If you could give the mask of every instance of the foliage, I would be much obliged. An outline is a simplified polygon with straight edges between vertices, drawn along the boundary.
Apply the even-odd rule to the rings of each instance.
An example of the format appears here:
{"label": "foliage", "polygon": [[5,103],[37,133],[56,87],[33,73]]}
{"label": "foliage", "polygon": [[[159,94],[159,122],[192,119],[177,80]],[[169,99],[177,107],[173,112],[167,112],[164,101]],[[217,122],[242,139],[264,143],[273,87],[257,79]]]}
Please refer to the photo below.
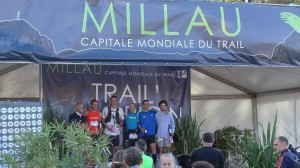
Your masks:
{"label": "foliage", "polygon": [[63,120],[63,116],[60,112],[56,111],[51,107],[46,109],[45,108],[43,115],[44,122],[49,123],[47,124],[54,123],[61,123],[65,120]]}
{"label": "foliage", "polygon": [[260,124],[262,128],[262,139],[259,139],[256,141],[254,136],[247,136],[243,139],[241,149],[238,151],[242,151],[241,156],[242,154],[243,159],[245,162],[245,167],[254,168],[274,168],[276,163],[276,154],[274,154],[273,145],[273,140],[275,139],[276,133],[277,117],[277,113],[273,125],[272,129],[270,123],[268,123],[266,133],[262,125]]}
{"label": "foliage", "polygon": [[200,130],[200,126],[203,124],[204,120],[199,124],[196,119],[196,117],[192,117],[187,115],[186,116],[179,118],[175,119],[175,125],[176,125],[174,143],[176,149],[179,154],[185,154],[190,155],[192,151],[196,148],[198,148],[201,144]]}
{"label": "foliage", "polygon": [[216,137],[215,143],[215,147],[221,150],[225,158],[228,167],[232,166],[236,167],[236,165],[241,165],[242,161],[243,163],[241,156],[237,150],[241,147],[243,139],[251,135],[251,131],[248,129],[241,130],[234,126],[227,126],[223,128],[216,131],[215,132],[215,139]]}
{"label": "foliage", "polygon": [[[25,133],[20,136],[15,138],[16,140],[15,150],[20,151],[12,156],[7,154],[2,157],[4,158],[3,163],[7,164],[11,167],[21,167],[22,163],[26,167],[48,168],[57,167],[85,167],[91,160],[97,163],[105,164],[108,157],[107,151],[108,139],[106,136],[100,136],[97,141],[93,141],[90,137],[87,128],[74,124],[74,123],[66,127],[65,127],[64,123],[54,123],[50,124],[44,124],[42,132],[36,134],[30,133]],[[57,135],[61,135],[61,140],[57,140]],[[61,147],[64,152],[60,153]]]}

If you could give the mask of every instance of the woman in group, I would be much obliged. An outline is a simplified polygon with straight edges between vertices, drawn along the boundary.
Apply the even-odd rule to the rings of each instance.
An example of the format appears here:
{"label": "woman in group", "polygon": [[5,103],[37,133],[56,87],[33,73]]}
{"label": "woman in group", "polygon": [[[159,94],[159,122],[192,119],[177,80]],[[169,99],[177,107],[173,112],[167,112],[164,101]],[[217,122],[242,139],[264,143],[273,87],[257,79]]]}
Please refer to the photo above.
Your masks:
{"label": "woman in group", "polygon": [[125,156],[126,154],[125,150],[118,150],[114,155],[112,162],[112,168],[126,168],[125,160]]}
{"label": "woman in group", "polygon": [[137,136],[138,128],[138,116],[136,112],[136,107],[134,103],[131,103],[128,109],[128,113],[125,118],[127,136],[129,140],[129,147],[134,146],[135,146],[135,143],[138,139],[138,134]]}
{"label": "woman in group", "polygon": [[169,153],[165,153],[161,155],[160,158],[160,168],[174,168],[178,167],[176,165],[176,160],[174,156],[172,155],[174,154]]}

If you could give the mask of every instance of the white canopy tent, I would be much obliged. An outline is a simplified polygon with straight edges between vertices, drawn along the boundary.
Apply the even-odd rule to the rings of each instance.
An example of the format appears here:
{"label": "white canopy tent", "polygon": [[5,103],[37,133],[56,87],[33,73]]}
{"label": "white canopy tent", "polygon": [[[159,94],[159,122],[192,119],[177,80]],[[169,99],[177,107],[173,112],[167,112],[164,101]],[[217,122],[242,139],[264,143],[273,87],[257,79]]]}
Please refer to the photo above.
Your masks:
{"label": "white canopy tent", "polygon": [[[191,110],[193,117],[195,114],[199,122],[205,120],[201,128],[204,131],[214,131],[225,126],[236,126],[241,129],[247,128],[255,130],[260,135],[260,128],[259,123],[266,127],[268,122],[273,122],[277,111],[278,115],[277,135],[283,135],[287,137],[293,145],[299,146],[299,139],[300,134],[298,121],[300,120],[300,68],[296,67],[240,67],[192,67],[191,76]],[[39,100],[42,94],[41,85],[40,69],[38,64],[9,64],[5,63],[0,65],[0,100]]]}

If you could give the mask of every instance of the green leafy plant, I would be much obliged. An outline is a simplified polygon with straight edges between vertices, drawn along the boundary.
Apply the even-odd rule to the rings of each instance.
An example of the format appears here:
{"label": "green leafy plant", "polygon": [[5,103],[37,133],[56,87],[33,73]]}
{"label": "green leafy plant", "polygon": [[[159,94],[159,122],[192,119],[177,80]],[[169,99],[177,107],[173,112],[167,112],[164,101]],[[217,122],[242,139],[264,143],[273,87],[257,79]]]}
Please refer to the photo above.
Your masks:
{"label": "green leafy plant", "polygon": [[215,131],[215,147],[221,150],[225,158],[225,165],[228,167],[235,167],[241,163],[243,162],[241,157],[237,151],[237,149],[239,149],[242,144],[242,139],[251,135],[251,130],[246,129],[242,130],[241,130],[234,126],[226,126],[225,128],[219,129]]}
{"label": "green leafy plant", "polygon": [[242,151],[241,154],[245,162],[244,163],[244,167],[255,168],[274,168],[276,163],[276,154],[274,154],[273,145],[273,140],[274,140],[276,136],[277,115],[276,113],[274,124],[273,122],[273,126],[271,129],[271,125],[269,122],[266,131],[264,128],[260,123],[260,125],[262,129],[262,135],[261,139],[256,140],[254,136],[247,136],[243,138],[241,148],[239,151]]}
{"label": "green leafy plant", "polygon": [[[52,123],[50,124],[44,124],[42,132],[36,134],[30,133],[25,133],[20,136],[15,138],[17,147],[15,147],[19,152],[13,155],[9,155],[7,154],[3,156],[3,163],[7,164],[11,167],[22,167],[21,165],[28,167],[44,168],[63,167],[86,167],[92,160],[93,163],[106,165],[106,162],[108,158],[108,151],[107,147],[109,143],[107,136],[100,136],[98,140],[94,141],[90,138],[89,133],[86,127],[77,125],[73,123],[67,126],[63,123]],[[62,136],[60,140],[56,140],[58,136]]]}
{"label": "green leafy plant", "polygon": [[51,107],[50,108],[46,108],[43,112],[43,118],[44,122],[49,123],[47,124],[54,123],[61,123],[65,120],[63,120],[63,115],[59,112],[55,110]]}
{"label": "green leafy plant", "polygon": [[203,124],[204,120],[200,123],[197,122],[196,117],[192,117],[187,115],[183,117],[175,119],[175,124],[176,128],[175,131],[175,135],[176,135],[174,139],[175,143],[174,144],[176,149],[179,154],[185,154],[190,155],[192,151],[196,148],[198,148],[201,144],[200,130],[200,126]]}

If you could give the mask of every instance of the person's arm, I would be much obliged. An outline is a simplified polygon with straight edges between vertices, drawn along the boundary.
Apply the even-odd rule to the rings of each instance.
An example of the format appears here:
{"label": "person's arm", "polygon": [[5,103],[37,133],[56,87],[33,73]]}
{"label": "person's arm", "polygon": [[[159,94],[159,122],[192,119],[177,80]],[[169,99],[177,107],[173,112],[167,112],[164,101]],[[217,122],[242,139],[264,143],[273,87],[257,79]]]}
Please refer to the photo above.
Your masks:
{"label": "person's arm", "polygon": [[70,125],[73,119],[72,115],[73,113],[69,115],[69,120],[68,121]]}
{"label": "person's arm", "polygon": [[122,108],[119,108],[119,117],[120,121],[119,125],[122,126],[123,126],[124,122],[124,113]]}
{"label": "person's arm", "polygon": [[291,164],[295,161],[293,159],[286,155],[284,155],[280,166],[279,168],[289,168],[293,165]]}
{"label": "person's arm", "polygon": [[108,127],[107,122],[106,124],[105,119],[108,114],[108,108],[106,107],[104,107],[102,111],[102,120],[103,128],[108,128],[106,129],[112,130],[112,128]]}
{"label": "person's arm", "polygon": [[171,122],[170,120],[171,124],[170,122],[171,126],[171,128],[174,135],[175,132],[175,123],[174,118],[172,114],[173,113],[170,113],[171,117]]}
{"label": "person's arm", "polygon": [[144,134],[145,130],[142,126],[141,120],[142,122],[141,116],[139,111],[138,114],[138,126],[139,130],[143,132]]}

